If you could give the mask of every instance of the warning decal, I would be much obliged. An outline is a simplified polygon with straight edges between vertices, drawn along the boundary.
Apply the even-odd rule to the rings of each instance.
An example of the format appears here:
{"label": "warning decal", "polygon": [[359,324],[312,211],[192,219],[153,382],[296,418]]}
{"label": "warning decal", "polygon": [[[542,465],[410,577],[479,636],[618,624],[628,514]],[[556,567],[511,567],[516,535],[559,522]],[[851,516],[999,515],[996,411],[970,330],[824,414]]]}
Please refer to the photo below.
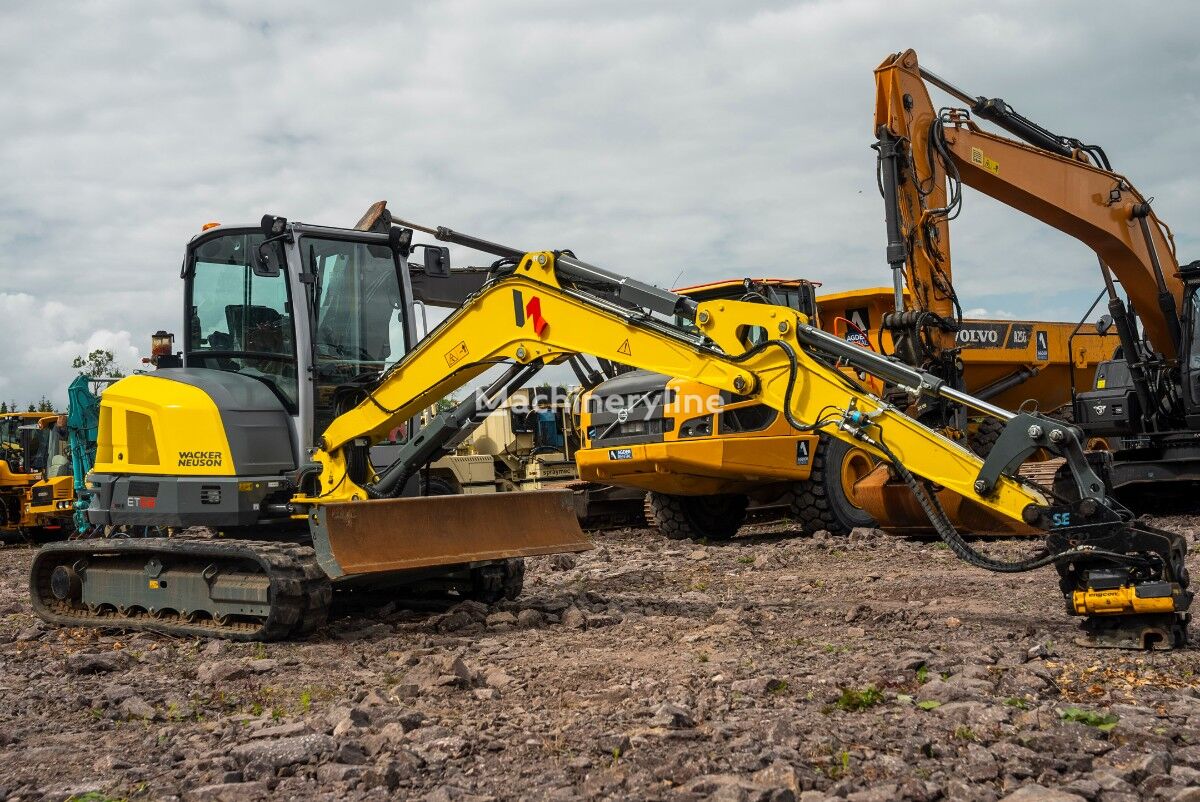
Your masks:
{"label": "warning decal", "polygon": [[468,354],[468,349],[464,341],[461,341],[445,354],[445,359],[448,366],[452,367],[464,359]]}
{"label": "warning decal", "polygon": [[999,174],[999,163],[985,156],[980,148],[976,147],[971,147],[971,162],[995,174]]}
{"label": "warning decal", "polygon": [[627,356],[631,356],[631,349],[629,339],[625,339],[623,343],[619,347],[617,350],[617,353]]}
{"label": "warning decal", "polygon": [[801,439],[797,441],[796,465],[808,465],[810,460],[810,444],[808,440]]}

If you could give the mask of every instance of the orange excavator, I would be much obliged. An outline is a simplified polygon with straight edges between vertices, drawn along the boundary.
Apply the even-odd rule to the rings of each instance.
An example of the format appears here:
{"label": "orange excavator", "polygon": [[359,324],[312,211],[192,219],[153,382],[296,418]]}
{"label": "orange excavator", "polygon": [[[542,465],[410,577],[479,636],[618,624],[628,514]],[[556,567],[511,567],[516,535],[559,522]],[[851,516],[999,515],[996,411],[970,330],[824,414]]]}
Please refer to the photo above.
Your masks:
{"label": "orange excavator", "polygon": [[[1200,338],[1195,319],[1200,262],[1180,268],[1171,231],[1127,178],[1114,171],[1102,147],[1055,134],[1018,113],[1004,100],[973,96],[920,66],[913,50],[889,56],[876,70],[875,135],[887,228],[887,260],[893,272],[895,309],[883,317],[882,327],[890,333],[894,355],[935,375],[953,387],[963,387],[959,332],[963,315],[951,277],[950,224],[963,205],[962,186],[972,187],[1077,239],[1096,253],[1108,300],[1108,312],[1096,326],[1101,334],[1115,328],[1120,347],[1111,359],[1099,365],[1093,387],[1074,388],[1073,418],[1087,439],[1102,438],[1112,446],[1112,452],[1089,452],[1098,472],[1120,498],[1131,504],[1148,483],[1166,479],[1188,487],[1200,481]],[[885,466],[858,483],[855,497],[881,519],[923,518]],[[928,425],[965,434],[968,423],[961,410],[919,400],[907,388],[891,387],[888,396]],[[931,84],[967,106],[936,108],[928,91]],[[983,131],[976,120],[989,121],[1017,139]],[[943,491],[940,496],[947,508],[962,501]],[[1012,447],[1002,436],[993,447],[1003,451]]]}

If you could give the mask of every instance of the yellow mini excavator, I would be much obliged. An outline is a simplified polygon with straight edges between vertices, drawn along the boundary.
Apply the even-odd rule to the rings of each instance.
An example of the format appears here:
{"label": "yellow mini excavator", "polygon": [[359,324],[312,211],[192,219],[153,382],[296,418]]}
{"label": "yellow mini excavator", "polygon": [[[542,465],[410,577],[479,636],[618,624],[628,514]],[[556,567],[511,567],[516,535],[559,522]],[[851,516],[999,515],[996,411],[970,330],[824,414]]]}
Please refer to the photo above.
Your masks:
{"label": "yellow mini excavator", "polygon": [[[407,582],[455,583],[466,593],[493,599],[519,591],[522,556],[585,549],[567,492],[404,498],[421,464],[423,433],[413,434],[414,447],[378,471],[369,464],[369,448],[429,404],[500,364],[515,378],[583,353],[715,387],[778,410],[798,431],[822,431],[893,464],[925,506],[953,553],[975,567],[1008,573],[1055,565],[1070,613],[1084,617],[1085,632],[1105,644],[1166,648],[1185,642],[1189,603],[1185,538],[1140,524],[1111,502],[1086,459],[1077,429],[1036,413],[1014,414],[985,403],[914,367],[853,345],[810,324],[807,316],[785,306],[724,300],[699,302],[589,264],[567,251],[527,252],[452,231],[397,221],[363,231],[302,224],[267,215],[257,227],[218,226],[195,236],[186,249],[184,366],[126,378],[104,393],[89,515],[96,524],[206,525],[227,535],[48,543],[34,558],[30,580],[34,608],[46,621],[73,626],[114,626],[247,639],[281,638],[309,632],[323,620],[334,588]],[[407,306],[407,257],[421,247],[429,277],[449,275],[449,248],[411,243],[414,231],[498,257],[481,289],[417,344],[398,312]],[[1007,427],[985,461],[866,390],[838,364],[998,417]],[[948,487],[992,511],[1048,530],[1042,553],[1014,562],[997,561],[964,543],[941,511],[929,485]],[[1055,498],[1014,478],[1015,466],[1040,448],[1063,456],[1073,485]]]}

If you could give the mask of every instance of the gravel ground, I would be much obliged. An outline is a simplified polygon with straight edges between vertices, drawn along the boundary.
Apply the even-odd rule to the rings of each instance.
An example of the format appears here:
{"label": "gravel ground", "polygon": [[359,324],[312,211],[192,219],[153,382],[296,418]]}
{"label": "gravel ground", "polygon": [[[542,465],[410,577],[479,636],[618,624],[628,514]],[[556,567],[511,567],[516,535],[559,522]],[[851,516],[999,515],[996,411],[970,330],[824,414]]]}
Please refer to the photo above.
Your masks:
{"label": "gravel ground", "polygon": [[[1142,653],[1083,649],[1073,643],[1076,622],[1064,615],[1053,571],[1006,577],[968,569],[940,545],[859,530],[849,538],[799,538],[785,525],[767,525],[721,546],[668,542],[640,529],[600,533],[592,553],[530,560],[525,596],[515,603],[414,612],[392,602],[340,610],[328,628],[304,643],[234,644],[43,628],[26,606],[25,575],[32,552],[24,547],[0,548],[0,799],[174,798],[212,800],[279,798],[476,800],[534,798],[566,799],[873,800],[1200,800],[1200,652]],[[985,548],[1012,558],[1031,549],[1028,541],[989,541]],[[1164,523],[1188,529],[1185,518]]]}

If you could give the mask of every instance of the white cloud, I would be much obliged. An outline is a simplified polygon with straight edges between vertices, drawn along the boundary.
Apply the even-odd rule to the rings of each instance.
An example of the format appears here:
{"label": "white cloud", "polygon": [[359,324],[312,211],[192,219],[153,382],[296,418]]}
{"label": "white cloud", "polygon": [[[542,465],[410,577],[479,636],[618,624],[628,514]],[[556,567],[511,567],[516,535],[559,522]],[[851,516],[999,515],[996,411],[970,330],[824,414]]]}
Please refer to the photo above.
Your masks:
{"label": "white cloud", "polygon": [[[828,291],[887,284],[882,215],[871,150],[872,70],[888,53],[913,45],[926,65],[973,92],[1001,97],[1053,130],[1098,142],[1175,227],[1184,261],[1198,242],[1185,225],[1200,212],[1200,193],[1181,171],[1199,115],[1194,3],[1174,2],[1128,12],[1021,0],[1006,5],[878,0],[666,4],[459,0],[394,4],[357,15],[339,3],[202,1],[156,5],[116,0],[102,4],[75,2],[5,4],[0,12],[0,112],[5,123],[0,152],[0,290],[24,298],[4,321],[0,397],[55,396],[70,373],[58,365],[97,336],[132,354],[158,328],[179,332],[182,307],[178,269],[184,243],[207,220],[256,221],[265,211],[320,223],[351,224],[369,203],[385,196],[397,214],[525,247],[569,247],[590,261],[666,285],[736,275],[801,275],[822,281]],[[1081,246],[970,191],[953,233],[957,287],[965,305],[1010,309],[1020,318],[1080,315],[1098,287],[1094,258]]]}
{"label": "white cloud", "polygon": [[67,386],[77,373],[71,366],[73,359],[99,349],[112,351],[117,365],[127,373],[141,366],[141,352],[148,351],[149,335],[140,338],[126,330],[107,329],[100,318],[56,300],[41,300],[27,293],[0,293],[0,319],[4,320],[6,334],[3,360],[0,364],[0,401],[15,402],[22,406],[45,395],[60,408],[65,408]]}
{"label": "white cloud", "polygon": [[986,319],[1009,320],[1017,319],[1013,313],[1007,311],[996,309],[990,309],[982,307],[972,307],[964,310],[963,317],[973,319]]}

